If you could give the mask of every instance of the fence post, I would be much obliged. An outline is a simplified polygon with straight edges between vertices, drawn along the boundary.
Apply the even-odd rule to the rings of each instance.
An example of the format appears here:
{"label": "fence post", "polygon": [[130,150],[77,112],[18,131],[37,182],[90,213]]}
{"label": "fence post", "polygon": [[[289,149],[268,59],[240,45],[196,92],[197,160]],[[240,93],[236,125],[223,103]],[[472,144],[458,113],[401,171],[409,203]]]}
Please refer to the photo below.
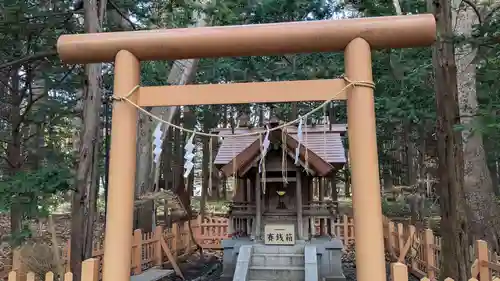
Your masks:
{"label": "fence post", "polygon": [[202,227],[203,229],[203,223],[202,216],[200,215],[198,215],[197,220],[196,218],[198,227],[197,234],[197,239],[199,239],[203,236],[203,232]]}
{"label": "fence post", "polygon": [[[26,278],[27,270],[26,266],[21,262],[22,258],[21,247],[16,247],[18,248],[13,249],[12,271],[12,272],[16,272],[15,279],[11,280],[14,281],[20,281],[25,279]],[[9,281],[11,281],[10,278]]]}
{"label": "fence post", "polygon": [[427,228],[426,230],[425,228],[424,239],[424,261],[426,266],[427,276],[430,280],[435,280],[436,276],[435,268],[436,266],[434,251],[434,235],[432,230]]}
{"label": "fence post", "polygon": [[86,260],[82,263],[81,276],[81,280],[84,281],[98,281],[99,279],[98,272],[99,274],[99,263],[98,259],[92,258]]}
{"label": "fence post", "polygon": [[201,215],[198,215],[195,221],[196,226],[196,230],[194,233],[196,243],[200,244],[201,246],[202,242],[202,219]]}
{"label": "fence post", "polygon": [[155,239],[154,250],[154,264],[160,267],[163,263],[163,254],[161,246],[161,244],[163,237],[163,227],[158,225],[155,229],[154,234]]}
{"label": "fence post", "polygon": [[394,237],[395,227],[393,222],[389,220],[388,225],[388,242],[389,252],[391,256],[391,258],[394,258],[396,254],[395,253],[394,248],[395,244]]}
{"label": "fence post", "polygon": [[27,273],[26,276],[26,281],[35,281],[35,276],[34,272],[31,271]]}
{"label": "fence post", "polygon": [[[189,225],[191,225],[191,229],[192,231],[192,224],[190,224],[190,221],[186,221],[185,224],[185,229],[187,230],[186,241],[187,246],[186,247],[186,252],[189,253],[190,253],[192,246],[191,232],[190,233]],[[191,220],[190,218],[189,220]]]}
{"label": "fence post", "polygon": [[403,230],[404,227],[402,223],[398,223],[397,225],[398,241],[398,254],[401,254],[402,251],[405,243],[404,242],[403,235],[404,231]]}
{"label": "fence post", "polygon": [[488,246],[486,241],[481,240],[477,240],[476,243],[476,247],[478,263],[479,271],[479,281],[487,281],[491,280],[490,277],[490,272],[488,262],[489,264],[489,259]]}
{"label": "fence post", "polygon": [[[411,242],[409,250],[410,256],[412,256],[411,263],[411,269],[418,268],[418,265],[416,260],[414,256],[413,255],[413,246],[416,242],[418,238],[418,233],[414,225],[410,225],[409,228],[409,232],[410,236],[408,237],[412,237],[412,241],[411,239],[410,244]],[[412,236],[413,234],[413,238]]]}
{"label": "fence post", "polygon": [[142,230],[140,229],[135,229],[133,235],[133,247],[132,251],[133,255],[132,261],[133,271],[134,274],[141,274],[142,270]]}
{"label": "fence post", "polygon": [[18,279],[18,275],[16,271],[10,271],[10,273],[8,275],[8,281],[17,281]]}
{"label": "fence post", "polygon": [[65,260],[65,271],[67,272],[71,272],[71,266],[70,268],[71,260],[71,240],[68,240],[67,245],[66,255]]}
{"label": "fence post", "polygon": [[175,260],[177,259],[178,253],[178,248],[179,228],[178,224],[177,222],[172,225],[172,233],[173,237],[172,242],[172,253]]}
{"label": "fence post", "polygon": [[407,266],[401,263],[397,262],[398,263],[392,263],[391,266],[390,275],[391,273],[391,278],[389,278],[393,281],[408,281],[408,271]]}
{"label": "fence post", "polygon": [[[45,281],[54,281],[54,273],[52,272],[47,272],[45,275]],[[84,279],[83,281],[85,281]]]}
{"label": "fence post", "polygon": [[349,220],[348,216],[344,214],[342,220],[343,218],[343,239],[344,245],[348,245],[350,240],[349,239]]}
{"label": "fence post", "polygon": [[70,272],[66,272],[68,273],[65,273],[64,277],[64,281],[73,281],[73,274]]}

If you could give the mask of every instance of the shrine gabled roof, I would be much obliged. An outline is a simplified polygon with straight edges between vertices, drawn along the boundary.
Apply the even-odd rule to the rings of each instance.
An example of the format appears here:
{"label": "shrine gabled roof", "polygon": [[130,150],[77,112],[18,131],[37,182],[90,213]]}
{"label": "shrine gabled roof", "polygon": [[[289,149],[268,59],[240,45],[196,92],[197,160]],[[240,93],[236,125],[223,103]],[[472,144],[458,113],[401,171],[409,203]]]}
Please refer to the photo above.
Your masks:
{"label": "shrine gabled roof", "polygon": [[[309,126],[304,129],[304,135],[302,144],[326,162],[332,164],[345,164],[346,160],[345,149],[342,142],[341,136],[345,134],[347,125],[343,124],[332,124],[332,129],[330,130],[329,125],[317,125],[313,127]],[[234,158],[255,142],[260,137],[255,136],[229,137],[223,138],[214,162],[215,165],[226,165]],[[264,128],[236,128],[234,133],[239,134],[264,131]],[[286,128],[289,135],[297,141],[297,129],[294,125]],[[232,129],[218,129],[220,137],[232,134]]]}

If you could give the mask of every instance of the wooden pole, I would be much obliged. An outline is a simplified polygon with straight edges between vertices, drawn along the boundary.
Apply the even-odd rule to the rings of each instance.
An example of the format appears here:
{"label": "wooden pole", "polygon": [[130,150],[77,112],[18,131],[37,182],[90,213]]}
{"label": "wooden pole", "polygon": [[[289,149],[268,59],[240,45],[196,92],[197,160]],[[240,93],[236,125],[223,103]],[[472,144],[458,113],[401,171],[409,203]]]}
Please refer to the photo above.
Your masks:
{"label": "wooden pole", "polygon": [[255,239],[260,241],[261,237],[261,219],[262,213],[261,215],[262,210],[261,201],[261,179],[260,175],[258,171],[256,171],[255,185],[256,203],[256,220]]}
{"label": "wooden pole", "polygon": [[[123,101],[114,101],[113,108],[110,157],[108,209],[107,213],[104,252],[103,281],[130,281],[130,276],[132,245],[132,237],[135,178],[136,150],[137,110],[129,104]],[[140,75],[140,63],[134,55],[127,51],[121,51],[116,55],[115,64],[114,96],[121,97],[127,95],[139,83]],[[131,94],[130,99],[135,100],[135,96]]]}
{"label": "wooden pole", "polygon": [[[373,88],[356,86],[348,91],[347,109],[348,113],[348,136],[352,177],[353,209],[355,229],[355,245],[357,265],[356,269],[358,281],[386,281],[382,218],[377,147]],[[345,50],[345,70],[347,78],[353,81],[359,81],[372,82],[371,53],[370,45],[364,39],[356,38],[349,43]]]}
{"label": "wooden pole", "polygon": [[133,271],[135,275],[141,274],[142,272],[142,230],[140,229],[135,229],[133,233],[133,249],[132,253]]}
{"label": "wooden pole", "polygon": [[99,280],[98,276],[99,270],[99,262],[97,259],[92,258],[85,260],[82,264],[81,279],[84,281],[97,281]]}
{"label": "wooden pole", "polygon": [[487,281],[492,280],[488,264],[489,262],[489,256],[487,242],[486,242],[482,240],[478,240],[477,242],[476,240],[476,255],[478,260],[479,272],[479,281]]}
{"label": "wooden pole", "polygon": [[[436,273],[434,269],[436,265],[434,251],[434,237],[433,233],[431,229],[426,229],[424,235],[424,258],[427,276],[430,280],[434,280],[436,277]],[[394,228],[392,221],[390,224]]]}
{"label": "wooden pole", "polygon": [[303,230],[304,230],[303,221],[303,215],[302,184],[302,169],[299,165],[299,167],[296,167],[296,190],[297,218],[297,236],[299,240],[304,239]]}
{"label": "wooden pole", "polygon": [[154,237],[154,238],[158,240],[156,242],[155,240],[154,249],[154,265],[158,266],[162,266],[163,262],[163,254],[161,246],[161,241],[163,238],[163,228],[162,226],[158,226],[155,228]]}
{"label": "wooden pole", "polygon": [[[325,178],[323,177],[319,177],[318,180],[318,194],[319,204],[320,208],[323,208],[325,187]],[[321,217],[320,216],[320,221],[319,232],[320,236],[326,235],[325,234],[325,218]]]}

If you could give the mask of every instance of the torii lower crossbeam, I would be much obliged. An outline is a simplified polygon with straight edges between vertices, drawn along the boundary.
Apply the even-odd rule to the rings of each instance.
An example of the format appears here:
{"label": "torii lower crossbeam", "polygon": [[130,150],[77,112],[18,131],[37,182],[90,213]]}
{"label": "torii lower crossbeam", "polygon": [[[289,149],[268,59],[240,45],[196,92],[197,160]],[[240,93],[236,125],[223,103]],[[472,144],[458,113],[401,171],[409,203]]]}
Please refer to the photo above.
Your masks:
{"label": "torii lower crossbeam", "polygon": [[324,101],[332,99],[339,100],[346,100],[346,92],[341,90],[348,84],[342,79],[326,79],[324,80],[315,80],[272,82],[239,83],[229,84],[219,84],[197,85],[140,87],[138,91],[138,105],[143,106],[170,106],[193,105],[220,104],[266,103],[309,101]]}

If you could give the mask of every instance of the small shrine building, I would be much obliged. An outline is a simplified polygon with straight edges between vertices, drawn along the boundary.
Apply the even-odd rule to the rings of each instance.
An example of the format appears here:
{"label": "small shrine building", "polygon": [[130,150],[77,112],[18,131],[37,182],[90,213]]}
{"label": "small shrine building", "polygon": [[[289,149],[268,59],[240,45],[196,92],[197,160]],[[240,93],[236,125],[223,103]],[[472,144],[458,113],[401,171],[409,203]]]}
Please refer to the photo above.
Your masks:
{"label": "small shrine building", "polygon": [[[227,177],[234,177],[235,181],[234,192],[229,217],[230,224],[228,232],[240,237],[247,237],[252,240],[263,241],[267,244],[294,244],[296,240],[308,240],[316,236],[333,236],[333,221],[336,216],[336,197],[325,199],[325,190],[330,182],[335,189],[335,173],[344,167],[347,158],[342,139],[346,131],[346,124],[302,125],[302,141],[299,143],[298,126],[291,126],[269,132],[269,147],[266,153],[261,153],[265,134],[234,137],[227,136],[233,134],[242,134],[254,132],[266,132],[266,128],[252,128],[240,123],[239,127],[234,129],[217,129],[222,140],[213,164]],[[275,128],[280,125],[279,119],[271,118],[267,128]],[[286,233],[272,232],[265,227],[281,227],[281,232],[287,227]],[[315,223],[319,219],[320,223],[318,232]],[[297,147],[299,152],[297,158],[296,151]],[[335,190],[331,194],[336,194]]]}

